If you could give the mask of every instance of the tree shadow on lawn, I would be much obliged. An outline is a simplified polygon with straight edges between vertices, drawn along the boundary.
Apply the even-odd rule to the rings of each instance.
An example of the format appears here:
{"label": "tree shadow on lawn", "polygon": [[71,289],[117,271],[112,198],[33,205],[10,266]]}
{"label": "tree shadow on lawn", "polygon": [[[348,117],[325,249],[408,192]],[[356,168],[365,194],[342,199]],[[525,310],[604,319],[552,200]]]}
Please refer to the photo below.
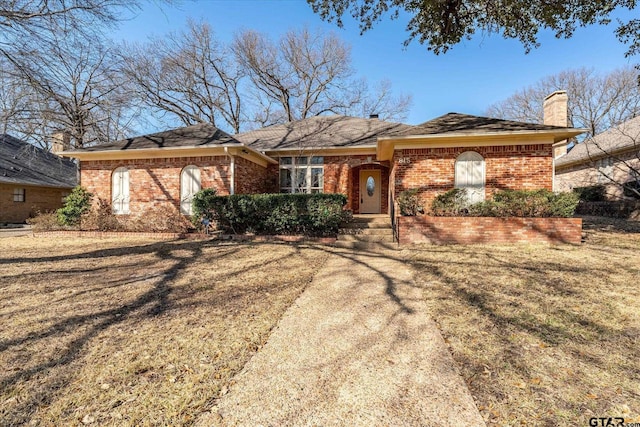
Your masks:
{"label": "tree shadow on lawn", "polygon": [[[532,249],[515,245],[513,249],[480,246],[460,248],[455,258],[448,258],[447,249],[434,248],[432,253],[409,254],[410,261],[418,272],[418,277],[429,289],[426,297],[432,299],[432,309],[444,334],[454,341],[454,356],[461,365],[471,387],[482,394],[480,404],[487,407],[496,402],[505,406],[502,416],[526,420],[537,411],[542,425],[558,425],[562,412],[580,416],[635,401],[627,381],[637,375],[639,365],[631,357],[621,356],[612,371],[612,353],[606,350],[633,347],[633,340],[625,338],[623,330],[625,314],[608,302],[612,300],[601,291],[616,292],[612,280],[626,267],[622,259],[607,260],[600,255],[600,262],[592,263],[582,259],[587,255],[597,257],[598,248],[586,246],[581,248],[539,247]],[[530,383],[539,375],[555,378],[556,385]],[[581,378],[570,377],[564,372],[569,369],[587,373]],[[620,378],[620,373],[626,375],[624,382],[608,384],[604,381]],[[505,383],[495,377],[496,373],[508,376],[513,383]],[[522,390],[512,384],[520,377],[525,381]],[[590,401],[586,396],[595,391],[601,396]],[[513,404],[513,396],[520,396],[522,406]],[[513,423],[514,419],[500,418],[497,423]],[[556,390],[570,390],[566,397]],[[539,399],[534,403],[531,396],[526,389]],[[533,412],[523,415],[529,405]],[[490,372],[489,377],[484,377],[482,372]],[[597,377],[602,383],[593,383]],[[614,391],[619,385],[621,392]]]}
{"label": "tree shadow on lawn", "polygon": [[[131,300],[127,301],[110,300],[105,303],[112,307],[82,307],[83,314],[70,313],[62,317],[50,317],[43,321],[54,321],[49,327],[20,336],[0,340],[0,353],[10,358],[28,355],[33,347],[48,344],[57,347],[50,357],[28,367],[24,364],[9,371],[0,377],[0,388],[9,394],[21,397],[10,406],[1,411],[1,424],[14,425],[26,423],[38,408],[49,405],[58,395],[64,395],[66,385],[71,382],[75,373],[66,368],[84,357],[92,340],[107,329],[133,320],[139,322],[144,319],[159,318],[173,309],[188,307],[202,302],[193,301],[194,293],[180,288],[180,295],[175,295],[174,283],[179,275],[199,260],[205,249],[214,249],[217,261],[236,256],[237,245],[219,244],[215,242],[191,242],[175,241],[101,249],[81,253],[40,257],[14,257],[1,259],[0,263],[7,265],[13,263],[69,263],[114,257],[114,261],[104,271],[100,268],[75,268],[73,274],[91,273],[108,277],[108,268],[113,272],[125,266],[118,259],[152,254],[157,262],[146,263],[149,268],[155,263],[156,271],[150,274],[137,268],[134,277],[125,277],[120,280],[107,280],[106,286],[96,286],[92,283],[84,283],[86,289],[44,304],[49,305],[80,297],[128,286],[151,288]],[[217,280],[224,280],[240,274],[248,269],[262,267],[279,260],[273,259],[265,263],[248,263],[237,269],[226,271]],[[239,297],[242,291],[237,291],[235,295],[221,297],[206,301],[208,306],[223,305],[227,300]],[[25,315],[39,307],[31,307],[11,312],[7,320],[16,315]],[[25,394],[22,385],[35,380],[39,385]],[[299,252],[298,247],[293,247],[291,253]],[[10,353],[12,349],[18,351],[17,355]],[[158,272],[158,264],[163,266]],[[64,272],[63,268],[54,271]]]}

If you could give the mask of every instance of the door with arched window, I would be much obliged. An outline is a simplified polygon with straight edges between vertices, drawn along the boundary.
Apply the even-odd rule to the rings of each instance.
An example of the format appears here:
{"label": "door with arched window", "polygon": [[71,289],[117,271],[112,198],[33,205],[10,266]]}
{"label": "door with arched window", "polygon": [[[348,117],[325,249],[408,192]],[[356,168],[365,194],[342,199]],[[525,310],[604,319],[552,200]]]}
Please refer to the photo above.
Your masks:
{"label": "door with arched window", "polygon": [[360,170],[360,179],[359,188],[360,198],[359,213],[364,214],[377,214],[381,212],[381,170]]}
{"label": "door with arched window", "polygon": [[180,202],[180,208],[182,214],[189,215],[193,215],[193,209],[192,204],[194,195],[201,189],[201,181],[200,170],[197,166],[189,165],[184,168],[181,173]]}
{"label": "door with arched window", "polygon": [[469,203],[475,203],[484,201],[485,197],[485,179],[486,174],[485,167],[485,161],[481,154],[474,151],[467,151],[459,155],[455,163],[455,188],[463,188],[467,190]]}
{"label": "door with arched window", "polygon": [[129,173],[128,169],[124,167],[119,167],[112,172],[112,212],[115,214],[129,214],[130,212]]}

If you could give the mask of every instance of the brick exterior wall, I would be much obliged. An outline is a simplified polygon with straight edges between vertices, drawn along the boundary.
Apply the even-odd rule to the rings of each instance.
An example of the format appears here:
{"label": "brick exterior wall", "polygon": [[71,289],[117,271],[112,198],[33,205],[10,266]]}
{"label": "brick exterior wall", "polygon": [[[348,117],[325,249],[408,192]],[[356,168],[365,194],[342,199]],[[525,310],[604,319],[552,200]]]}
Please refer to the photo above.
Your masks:
{"label": "brick exterior wall", "polygon": [[[71,192],[71,189],[65,189],[44,187],[7,184],[0,184],[0,223],[22,223],[28,218],[35,216],[36,213],[41,212],[41,213],[54,211],[62,206],[62,200],[63,196]],[[15,188],[25,188],[25,202],[13,202],[13,192]]]}
{"label": "brick exterior wall", "polygon": [[[347,195],[347,204],[346,209],[353,210],[355,214],[359,212],[359,174],[361,170],[381,170],[381,213],[388,213],[388,198],[389,180],[388,176],[389,166],[387,161],[380,164],[368,163],[370,158],[375,160],[375,155],[371,155],[335,156],[324,156],[324,181],[323,192],[328,193],[339,193]],[[279,192],[279,165],[269,165],[268,175],[273,183],[272,192]]]}
{"label": "brick exterior wall", "polygon": [[235,192],[238,194],[246,194],[267,193],[273,183],[267,182],[267,169],[264,167],[241,157],[235,157]]}
{"label": "brick exterior wall", "polygon": [[360,196],[359,192],[360,176],[360,171],[365,170],[381,170],[381,213],[388,213],[388,202],[389,172],[388,161],[381,164],[368,163],[370,158],[376,159],[374,155],[356,155],[352,156],[324,156],[324,192],[329,193],[341,193],[347,195],[348,199],[346,208],[351,210],[355,213],[359,213],[359,206]]}
{"label": "brick exterior wall", "polygon": [[403,245],[419,243],[440,244],[476,244],[499,243],[559,243],[580,244],[582,236],[582,218],[504,218],[482,217],[441,217],[419,216],[417,217],[398,217],[397,222],[399,243]]}
{"label": "brick exterior wall", "polygon": [[[584,164],[565,167],[560,166],[556,168],[555,188],[559,191],[571,191],[575,188],[597,185],[604,185],[606,192],[606,197],[611,200],[623,198],[623,192],[621,186],[611,183],[607,177],[600,173],[595,165],[595,161]],[[611,166],[604,168],[607,175],[613,178],[616,182],[621,184],[633,180],[632,169],[640,170],[640,152],[632,151],[625,153],[619,154],[615,156],[616,159]]]}
{"label": "brick exterior wall", "polygon": [[[220,195],[229,195],[230,181],[230,159],[225,156],[204,156],[195,157],[94,161],[82,161],[80,166],[81,172],[80,184],[94,194],[98,198],[111,202],[111,177],[114,170],[119,167],[125,167],[129,169],[130,193],[130,211],[133,216],[140,215],[152,208],[161,206],[172,205],[179,209],[180,191],[180,175],[183,168],[189,165],[199,166],[201,173],[201,188],[215,188]],[[236,157],[236,193],[262,192],[265,188],[266,169],[240,157]]]}
{"label": "brick exterior wall", "polygon": [[464,151],[476,151],[484,157],[486,174],[485,194],[488,199],[496,190],[511,189],[553,189],[553,161],[551,144],[533,144],[528,145],[472,147],[405,149],[395,150],[391,174],[391,180],[394,184],[392,192],[395,198],[402,191],[409,189],[420,188],[420,198],[426,210],[428,210],[434,197],[455,187],[455,160]]}

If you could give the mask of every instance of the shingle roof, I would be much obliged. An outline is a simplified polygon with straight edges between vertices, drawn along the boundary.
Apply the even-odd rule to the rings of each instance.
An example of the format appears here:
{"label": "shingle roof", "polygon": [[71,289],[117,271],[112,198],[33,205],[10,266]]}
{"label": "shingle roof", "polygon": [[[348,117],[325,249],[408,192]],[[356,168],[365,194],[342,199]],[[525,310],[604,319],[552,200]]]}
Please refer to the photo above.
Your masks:
{"label": "shingle roof", "polygon": [[85,147],[76,151],[105,151],[128,150],[179,147],[204,146],[221,146],[240,145],[238,141],[225,132],[210,124],[206,123],[194,125],[126,139],[107,144],[102,144],[90,147]]}
{"label": "shingle roof", "polygon": [[0,134],[0,183],[53,187],[72,188],[77,185],[77,171],[75,163],[71,160],[65,159],[6,134]]}
{"label": "shingle roof", "polygon": [[593,137],[581,143],[575,145],[566,155],[561,157],[556,160],[556,165],[560,166],[572,163],[581,163],[589,161],[593,158],[603,156],[619,150],[628,148],[631,149],[636,148],[640,151],[640,115]]}
{"label": "shingle roof", "polygon": [[464,114],[452,112],[423,123],[418,125],[413,126],[402,133],[403,136],[454,133],[469,134],[476,134],[502,132],[521,131],[556,130],[567,128],[538,124],[521,122],[484,117]]}
{"label": "shingle roof", "polygon": [[376,119],[369,119],[335,115],[333,116],[317,116],[294,122],[271,126],[256,130],[242,133],[235,136],[236,139],[250,147],[258,150],[265,151],[305,148],[325,148],[371,146],[375,146],[378,137],[394,135],[411,128],[411,126],[398,123],[388,122]]}

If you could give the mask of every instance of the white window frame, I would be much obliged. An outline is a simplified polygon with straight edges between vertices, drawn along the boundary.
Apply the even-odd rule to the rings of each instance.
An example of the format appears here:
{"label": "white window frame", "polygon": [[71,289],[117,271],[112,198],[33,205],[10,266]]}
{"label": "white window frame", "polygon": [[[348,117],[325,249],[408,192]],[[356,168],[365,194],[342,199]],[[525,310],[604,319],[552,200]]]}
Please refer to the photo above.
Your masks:
{"label": "white window frame", "polygon": [[456,158],[455,167],[455,188],[463,188],[467,190],[469,203],[475,203],[485,201],[486,173],[486,163],[484,157],[476,151],[465,151]]}
{"label": "white window frame", "polygon": [[180,176],[180,210],[183,215],[193,215],[193,198],[197,192],[201,190],[201,172],[199,167],[194,165],[188,165],[182,169]]}
{"label": "white window frame", "polygon": [[13,200],[14,202],[23,203],[26,201],[26,189],[24,188],[14,188],[13,193]]}
{"label": "white window frame", "polygon": [[125,167],[119,167],[114,170],[112,174],[111,190],[112,194],[112,212],[117,215],[123,215],[130,214],[130,171]]}
{"label": "white window frame", "polygon": [[[324,156],[284,156],[279,159],[280,164],[279,169],[279,184],[280,192],[285,193],[322,193],[324,190]],[[312,180],[314,171],[319,172],[319,178],[315,186]],[[283,185],[283,178],[288,174],[291,181],[289,185]]]}

